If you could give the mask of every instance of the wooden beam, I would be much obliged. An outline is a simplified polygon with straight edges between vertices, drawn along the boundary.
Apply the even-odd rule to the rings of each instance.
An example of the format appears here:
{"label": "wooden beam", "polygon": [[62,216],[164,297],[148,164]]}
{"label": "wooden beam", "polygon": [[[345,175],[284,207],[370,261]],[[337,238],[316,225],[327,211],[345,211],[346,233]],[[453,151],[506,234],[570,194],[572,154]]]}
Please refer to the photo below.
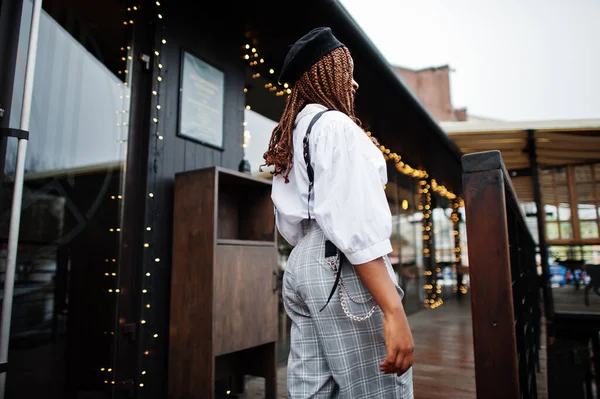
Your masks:
{"label": "wooden beam", "polygon": [[453,139],[456,137],[477,137],[478,139],[482,137],[521,137],[526,138],[526,131],[522,130],[508,130],[506,131],[479,131],[457,132],[447,132],[447,135]]}
{"label": "wooden beam", "polygon": [[508,170],[509,174],[513,180],[513,182],[516,187],[517,182],[518,181],[514,179],[518,179],[518,178],[527,176],[528,177],[532,176],[531,169],[532,168],[521,168],[517,169],[510,169]]}
{"label": "wooden beam", "polygon": [[485,142],[477,142],[466,141],[462,142],[455,142],[459,147],[463,153],[470,153],[477,152],[486,151],[492,148],[503,151],[503,150],[507,150],[522,151],[525,147],[525,143],[498,143],[491,145]]}
{"label": "wooden beam", "polygon": [[575,143],[585,143],[591,145],[596,145],[600,146],[600,135],[587,136],[572,134],[550,133],[542,133],[538,135],[538,138],[546,138],[552,141],[561,141]]}
{"label": "wooden beam", "polygon": [[569,240],[548,240],[548,245],[553,246],[571,246],[594,245],[600,245],[600,238],[595,238],[591,239],[581,239],[575,240],[577,239]]}
{"label": "wooden beam", "polygon": [[555,157],[565,159],[575,158],[576,159],[586,159],[591,160],[600,159],[600,149],[591,149],[588,147],[584,149],[562,149],[558,150],[550,149],[540,149],[537,154],[541,157]]}
{"label": "wooden beam", "polygon": [[565,158],[540,157],[538,160],[540,165],[543,166],[566,166],[585,163],[585,161],[581,159],[578,163],[577,160]]}
{"label": "wooden beam", "polygon": [[505,163],[507,167],[508,168],[512,170],[513,169],[519,169],[529,167],[529,162],[521,162],[523,161],[513,162],[509,161]]}

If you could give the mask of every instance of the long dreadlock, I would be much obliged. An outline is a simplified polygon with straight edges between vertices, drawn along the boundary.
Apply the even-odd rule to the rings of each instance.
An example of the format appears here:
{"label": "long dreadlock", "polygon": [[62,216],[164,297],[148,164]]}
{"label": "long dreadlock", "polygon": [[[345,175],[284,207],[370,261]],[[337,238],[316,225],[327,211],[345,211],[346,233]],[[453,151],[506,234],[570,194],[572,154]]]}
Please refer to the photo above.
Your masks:
{"label": "long dreadlock", "polygon": [[317,103],[344,113],[360,126],[360,121],[354,114],[354,101],[352,91],[353,69],[352,59],[349,50],[345,47],[339,47],[323,57],[308,70],[301,77],[293,86],[291,95],[287,97],[286,106],[280,121],[272,133],[268,149],[263,156],[266,163],[260,167],[274,165],[273,175],[283,174],[286,183],[290,182],[288,177],[293,165],[293,130],[296,117],[305,105],[312,103]]}

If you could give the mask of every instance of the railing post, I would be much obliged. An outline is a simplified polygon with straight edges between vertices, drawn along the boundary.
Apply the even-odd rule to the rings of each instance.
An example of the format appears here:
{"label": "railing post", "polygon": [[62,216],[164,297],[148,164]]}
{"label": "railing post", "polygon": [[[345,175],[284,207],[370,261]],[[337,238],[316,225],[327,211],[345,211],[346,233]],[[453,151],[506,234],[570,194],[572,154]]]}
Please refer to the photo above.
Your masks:
{"label": "railing post", "polygon": [[501,156],[497,150],[463,156],[463,182],[466,206],[466,220],[469,244],[468,248],[474,340],[477,397],[489,399],[516,399],[520,397],[517,352],[510,258],[505,186]]}
{"label": "railing post", "polygon": [[548,247],[546,241],[546,230],[543,204],[541,194],[539,171],[537,160],[537,148],[534,130],[528,130],[528,141],[527,150],[529,157],[531,167],[532,185],[533,194],[537,212],[536,213],[537,220],[538,240],[539,251],[540,255],[542,272],[541,283],[545,307],[545,312],[546,318],[550,318],[553,311],[552,297],[549,294],[549,280]]}

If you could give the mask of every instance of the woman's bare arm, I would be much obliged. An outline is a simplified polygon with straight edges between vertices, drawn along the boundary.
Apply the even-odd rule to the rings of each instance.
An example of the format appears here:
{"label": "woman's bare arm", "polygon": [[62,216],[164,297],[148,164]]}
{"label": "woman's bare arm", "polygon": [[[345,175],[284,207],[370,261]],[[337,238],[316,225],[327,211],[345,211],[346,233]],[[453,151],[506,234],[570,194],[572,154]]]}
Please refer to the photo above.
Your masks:
{"label": "woman's bare arm", "polygon": [[404,311],[401,298],[386,268],[383,258],[379,258],[366,263],[354,266],[360,278],[384,314],[384,330],[387,352],[387,356],[380,366],[381,370],[387,373],[396,373],[400,375],[407,371],[412,365],[413,359],[414,344],[407,318]]}

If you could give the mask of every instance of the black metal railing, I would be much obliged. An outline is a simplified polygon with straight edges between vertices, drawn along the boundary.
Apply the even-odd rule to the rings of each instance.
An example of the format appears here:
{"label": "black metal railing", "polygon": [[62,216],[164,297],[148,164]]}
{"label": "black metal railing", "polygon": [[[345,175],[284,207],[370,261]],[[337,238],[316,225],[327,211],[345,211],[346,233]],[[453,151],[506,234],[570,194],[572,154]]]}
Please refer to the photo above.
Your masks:
{"label": "black metal railing", "polygon": [[463,156],[463,179],[465,198],[467,234],[469,242],[469,263],[474,340],[477,398],[495,399],[537,398],[537,384],[541,330],[541,309],[540,286],[536,261],[536,245],[527,227],[508,173],[504,165],[499,151],[487,151]]}

